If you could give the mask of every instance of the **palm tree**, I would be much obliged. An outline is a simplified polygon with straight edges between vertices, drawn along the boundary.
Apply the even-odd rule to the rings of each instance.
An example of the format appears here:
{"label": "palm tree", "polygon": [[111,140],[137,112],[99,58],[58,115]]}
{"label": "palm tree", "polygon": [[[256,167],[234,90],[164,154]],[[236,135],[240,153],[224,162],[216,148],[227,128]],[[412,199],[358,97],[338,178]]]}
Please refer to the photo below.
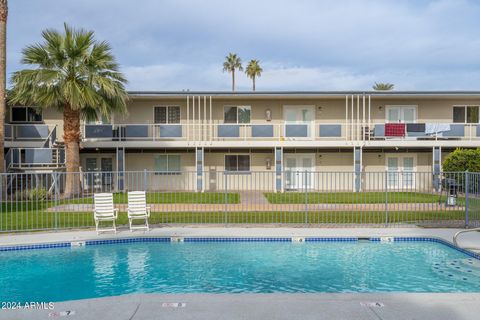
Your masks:
{"label": "palm tree", "polygon": [[253,87],[253,91],[255,91],[255,81],[256,77],[260,77],[263,70],[260,66],[259,64],[259,60],[251,59],[253,60],[250,60],[246,68],[245,73],[246,73],[248,77],[252,79]]}
{"label": "palm tree", "polygon": [[394,88],[394,84],[388,83],[379,83],[375,82],[374,86],[371,87],[375,90],[382,91],[386,91],[393,90]]}
{"label": "palm tree", "polygon": [[225,61],[223,64],[223,70],[224,72],[228,72],[232,74],[232,91],[235,91],[235,70],[243,71],[242,63],[240,57],[236,56],[238,54],[230,53],[225,57]]}
{"label": "palm tree", "polygon": [[66,178],[64,196],[68,197],[72,195],[75,189],[78,193],[79,176],[74,173],[79,171],[80,120],[95,120],[99,114],[108,116],[113,112],[126,112],[126,105],[127,95],[124,85],[126,81],[117,64],[108,43],[104,41],[99,42],[94,39],[94,32],[81,29],[74,29],[64,24],[64,33],[55,30],[47,29],[42,32],[43,43],[27,46],[22,52],[22,62],[32,67],[14,73],[12,77],[12,89],[11,102],[26,105],[33,105],[43,108],[53,108],[63,113],[63,123],[67,173]]}
{"label": "palm tree", "polygon": [[4,125],[6,106],[6,32],[8,12],[8,0],[0,0],[0,172],[4,172]]}

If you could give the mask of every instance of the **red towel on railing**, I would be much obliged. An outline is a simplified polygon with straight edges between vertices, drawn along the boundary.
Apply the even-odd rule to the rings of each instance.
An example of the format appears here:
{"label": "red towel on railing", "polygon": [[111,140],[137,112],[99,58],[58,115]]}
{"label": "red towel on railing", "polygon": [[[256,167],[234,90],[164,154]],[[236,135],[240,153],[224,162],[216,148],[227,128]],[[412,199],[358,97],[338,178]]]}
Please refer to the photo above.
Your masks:
{"label": "red towel on railing", "polygon": [[403,123],[386,123],[385,126],[385,136],[388,137],[404,137],[405,135],[405,124]]}

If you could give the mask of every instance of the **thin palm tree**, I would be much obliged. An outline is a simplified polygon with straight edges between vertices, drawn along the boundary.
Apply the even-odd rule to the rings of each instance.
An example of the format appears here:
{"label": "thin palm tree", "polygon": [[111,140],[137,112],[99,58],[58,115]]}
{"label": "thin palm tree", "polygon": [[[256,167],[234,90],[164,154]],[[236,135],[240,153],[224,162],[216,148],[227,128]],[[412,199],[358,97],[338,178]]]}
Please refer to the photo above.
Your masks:
{"label": "thin palm tree", "polygon": [[375,90],[380,91],[386,91],[393,90],[394,88],[394,84],[388,83],[379,83],[375,82],[375,84],[371,87]]}
{"label": "thin palm tree", "polygon": [[225,61],[223,64],[223,72],[228,72],[232,74],[232,91],[235,91],[235,72],[236,70],[243,71],[242,62],[241,63],[241,58],[236,55],[238,54],[230,53],[225,57]]}
{"label": "thin palm tree", "polygon": [[6,106],[6,31],[7,27],[8,7],[8,0],[0,0],[0,172],[4,172],[4,125]]}
{"label": "thin palm tree", "polygon": [[263,70],[260,65],[259,62],[259,60],[251,59],[253,60],[250,60],[246,68],[245,73],[246,73],[248,77],[252,79],[253,91],[255,91],[255,81],[256,77],[260,77]]}
{"label": "thin palm tree", "polygon": [[73,174],[79,171],[80,120],[95,120],[100,114],[107,116],[114,112],[126,113],[127,94],[124,86],[127,82],[114,58],[109,44],[104,41],[95,41],[94,32],[81,29],[74,29],[65,24],[63,33],[56,30],[47,29],[42,32],[43,43],[28,46],[22,50],[22,63],[33,67],[13,73],[12,82],[11,102],[26,105],[33,105],[43,108],[53,108],[63,113],[63,124],[66,159],[66,176],[64,196],[68,197],[79,191],[79,175]]}

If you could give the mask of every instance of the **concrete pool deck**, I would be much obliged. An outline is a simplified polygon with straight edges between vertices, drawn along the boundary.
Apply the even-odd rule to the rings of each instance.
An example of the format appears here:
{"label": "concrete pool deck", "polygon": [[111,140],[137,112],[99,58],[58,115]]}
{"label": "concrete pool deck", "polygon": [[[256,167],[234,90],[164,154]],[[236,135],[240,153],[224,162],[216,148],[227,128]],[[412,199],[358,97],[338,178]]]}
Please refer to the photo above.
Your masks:
{"label": "concrete pool deck", "polygon": [[[272,294],[143,294],[61,302],[54,304],[54,310],[0,310],[0,319],[121,319],[129,320],[152,319],[305,319],[431,319],[439,320],[477,319],[480,313],[480,293],[341,293],[295,294],[282,293]],[[121,230],[116,234],[108,233],[97,236],[95,230],[80,230],[10,234],[0,234],[0,245],[12,245],[48,242],[80,241],[90,239],[106,239],[145,236],[180,237],[236,237],[315,236],[320,237],[341,236],[420,236],[437,237],[451,242],[454,234],[461,229],[386,228],[313,228],[271,227],[193,227],[169,227],[155,228],[148,232]],[[480,247],[480,232],[464,234],[459,242],[461,246]],[[67,315],[67,310],[75,313]]]}
{"label": "concrete pool deck", "polygon": [[[315,236],[320,237],[347,237],[392,236],[423,236],[436,237],[451,242],[455,233],[466,229],[446,228],[426,228],[414,227],[388,228],[364,228],[360,227],[344,228],[288,227],[269,226],[255,227],[226,227],[222,225],[216,226],[200,226],[173,227],[154,227],[149,232],[139,231],[131,232],[124,228],[118,230],[116,235],[112,232],[97,235],[94,229],[22,233],[0,234],[0,246],[40,243],[78,241],[93,239],[105,239],[126,238],[142,236],[177,237],[289,237]],[[471,232],[461,236],[458,243],[463,247],[480,247],[480,232]]]}
{"label": "concrete pool deck", "polygon": [[305,320],[314,319],[377,320],[410,319],[433,320],[457,320],[478,319],[480,312],[480,294],[425,294],[421,293],[353,294],[319,294],[167,294],[132,295],[54,303],[54,310],[0,310],[0,318],[13,320],[28,319],[73,319],[80,320],[103,319],[128,320],[163,319],[190,319],[194,320],[237,319],[257,319],[261,320],[280,319],[300,319]]}

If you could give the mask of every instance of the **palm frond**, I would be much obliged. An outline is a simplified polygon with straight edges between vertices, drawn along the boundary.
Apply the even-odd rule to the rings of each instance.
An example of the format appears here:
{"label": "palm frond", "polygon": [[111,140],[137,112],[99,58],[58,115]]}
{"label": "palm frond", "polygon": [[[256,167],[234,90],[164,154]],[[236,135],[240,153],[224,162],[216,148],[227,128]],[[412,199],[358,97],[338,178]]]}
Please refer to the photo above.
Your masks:
{"label": "palm frond", "polygon": [[81,29],[75,29],[65,24],[63,33],[52,29],[47,29],[42,32],[43,42],[28,46],[22,51],[22,62],[32,67],[13,73],[11,78],[12,88],[9,98],[12,103],[36,105],[42,108],[56,108],[61,111],[66,107],[78,110],[85,119],[93,115],[93,111],[108,115],[112,112],[126,112],[126,102],[128,98],[125,88],[126,80],[124,75],[119,71],[119,67],[111,51],[110,45],[105,41],[95,41],[94,32]]}

